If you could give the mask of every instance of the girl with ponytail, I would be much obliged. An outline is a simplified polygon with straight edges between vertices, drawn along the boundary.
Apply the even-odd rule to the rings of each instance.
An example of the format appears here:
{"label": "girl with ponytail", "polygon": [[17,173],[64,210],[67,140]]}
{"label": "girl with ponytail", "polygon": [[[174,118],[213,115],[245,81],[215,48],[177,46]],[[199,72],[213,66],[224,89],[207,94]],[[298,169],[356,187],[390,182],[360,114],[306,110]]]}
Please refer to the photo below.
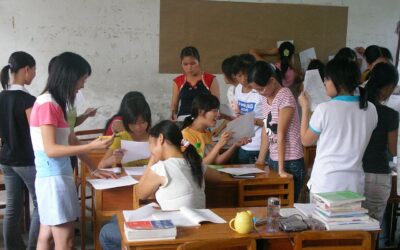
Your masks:
{"label": "girl with ponytail", "polygon": [[[1,84],[4,90],[0,94],[0,168],[3,172],[7,198],[3,228],[4,249],[35,249],[39,231],[39,220],[35,186],[35,177],[36,173],[35,169],[34,156],[29,128],[29,117],[36,98],[28,93],[24,86],[30,84],[35,76],[36,66],[34,58],[30,54],[20,51],[11,54],[7,64],[1,71]],[[28,243],[25,247],[20,226],[21,212],[23,205],[23,186],[27,187],[32,198],[33,204],[33,209],[31,217]]]}
{"label": "girl with ponytail", "polygon": [[299,98],[299,102],[302,108],[301,131],[301,141],[304,146],[309,146],[317,143],[317,151],[315,160],[308,186],[310,189],[310,193],[333,192],[347,190],[363,194],[365,180],[364,171],[362,167],[362,158],[365,150],[371,137],[372,132],[376,127],[378,119],[376,108],[372,103],[367,101],[366,90],[359,88],[360,95],[356,95],[354,91],[358,88],[360,81],[360,71],[356,62],[348,60],[347,58],[336,58],[328,62],[325,71],[325,78],[324,82],[327,95],[333,98],[328,102],[322,103],[317,106],[310,119],[310,109],[308,97],[303,92]]}
{"label": "girl with ponytail", "polygon": [[[136,195],[141,199],[147,199],[155,196],[158,203],[162,210],[178,210],[183,206],[191,208],[205,208],[204,177],[205,168],[203,167],[201,158],[197,153],[196,149],[190,143],[184,139],[177,125],[171,121],[163,120],[149,130],[149,145],[151,156],[147,167],[136,188]],[[115,215],[112,220],[102,227],[99,238],[101,245],[104,250],[121,249],[121,235],[118,229],[118,224]]]}

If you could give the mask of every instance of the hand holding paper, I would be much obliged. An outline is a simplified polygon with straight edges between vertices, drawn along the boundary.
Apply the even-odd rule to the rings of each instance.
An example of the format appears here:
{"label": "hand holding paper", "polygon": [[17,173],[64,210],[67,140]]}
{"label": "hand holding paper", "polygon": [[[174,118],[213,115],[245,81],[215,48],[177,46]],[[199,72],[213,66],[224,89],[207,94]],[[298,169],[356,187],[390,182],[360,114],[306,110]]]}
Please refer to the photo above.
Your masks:
{"label": "hand holding paper", "polygon": [[325,88],[318,70],[316,69],[314,70],[307,70],[305,75],[304,84],[304,91],[309,95],[310,101],[311,106],[310,107],[312,111],[314,111],[317,105],[324,102],[329,101],[330,99],[326,94]]}
{"label": "hand holding paper", "polygon": [[255,136],[254,125],[254,118],[255,120],[254,112],[250,112],[240,116],[227,124],[227,126],[226,131],[230,131],[232,133],[231,137],[228,142],[228,145],[231,145],[243,139],[244,138],[251,138]]}
{"label": "hand holding paper", "polygon": [[133,141],[121,140],[121,149],[125,150],[124,151],[124,154],[122,159],[121,162],[123,164],[134,161],[138,160],[147,159],[150,157],[149,144],[148,142],[137,142]]}

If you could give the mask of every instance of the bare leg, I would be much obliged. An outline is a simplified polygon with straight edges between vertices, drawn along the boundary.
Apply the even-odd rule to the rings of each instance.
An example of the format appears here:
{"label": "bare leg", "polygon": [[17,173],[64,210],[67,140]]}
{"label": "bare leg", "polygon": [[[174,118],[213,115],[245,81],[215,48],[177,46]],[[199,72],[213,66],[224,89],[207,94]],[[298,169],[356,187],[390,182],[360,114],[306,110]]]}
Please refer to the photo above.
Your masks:
{"label": "bare leg", "polygon": [[74,229],[75,221],[74,221],[51,227],[51,231],[54,239],[55,247],[56,250],[69,250],[74,249]]}

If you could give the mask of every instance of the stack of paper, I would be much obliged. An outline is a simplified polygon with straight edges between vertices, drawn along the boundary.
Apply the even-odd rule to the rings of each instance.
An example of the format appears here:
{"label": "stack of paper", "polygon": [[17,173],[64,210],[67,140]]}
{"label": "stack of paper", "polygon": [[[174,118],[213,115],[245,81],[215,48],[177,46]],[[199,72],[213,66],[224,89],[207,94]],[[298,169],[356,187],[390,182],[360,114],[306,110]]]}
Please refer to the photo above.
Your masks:
{"label": "stack of paper", "polygon": [[134,161],[138,160],[147,159],[150,157],[149,144],[148,142],[140,142],[124,140],[121,140],[121,149],[125,150],[124,151],[124,154],[122,159],[121,162],[123,164]]}
{"label": "stack of paper", "polygon": [[130,176],[125,176],[115,179],[87,179],[88,182],[92,185],[94,189],[99,190],[109,189],[118,187],[127,186],[133,185],[138,183],[139,182]]}
{"label": "stack of paper", "polygon": [[254,174],[260,173],[264,173],[266,172],[255,167],[248,167],[250,168],[244,167],[239,167],[237,168],[223,168],[217,169],[218,171],[230,174],[236,176]]}

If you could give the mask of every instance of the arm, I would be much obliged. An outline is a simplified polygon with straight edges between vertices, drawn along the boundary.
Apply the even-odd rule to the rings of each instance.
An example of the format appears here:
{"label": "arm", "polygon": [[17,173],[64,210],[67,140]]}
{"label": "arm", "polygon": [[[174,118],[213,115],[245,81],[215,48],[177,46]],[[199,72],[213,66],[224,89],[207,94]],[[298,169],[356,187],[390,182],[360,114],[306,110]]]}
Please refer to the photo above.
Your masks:
{"label": "arm", "polygon": [[30,123],[30,117],[32,109],[32,107],[25,110],[25,111],[27,118],[28,123]]}
{"label": "arm", "polygon": [[219,84],[216,78],[216,76],[213,80],[213,81],[211,85],[210,90],[211,94],[215,96],[219,99],[220,99],[220,95]]}
{"label": "arm", "polygon": [[285,154],[286,138],[288,129],[295,110],[293,107],[285,107],[279,110],[279,112],[278,117],[279,115],[278,124],[279,124],[277,134],[278,156],[279,175],[286,176],[288,175],[285,171],[284,166],[285,158]]}
{"label": "arm", "polygon": [[397,149],[398,133],[398,129],[391,131],[388,133],[388,147],[389,153],[393,156],[397,156]]}
{"label": "arm", "polygon": [[267,153],[269,149],[269,143],[265,128],[265,127],[262,128],[261,137],[261,144],[258,158],[257,159],[256,165],[264,166],[265,165],[265,161]]}
{"label": "arm", "polygon": [[310,129],[309,128],[309,122],[310,114],[309,101],[307,95],[303,92],[302,92],[299,97],[299,102],[302,109],[301,128],[301,132],[300,130],[301,135],[301,139],[303,146],[308,146],[315,145],[316,141],[317,141],[319,136]]}
{"label": "arm", "polygon": [[93,108],[88,108],[84,113],[78,116],[76,120],[75,127],[76,127],[82,124],[87,118],[92,117],[96,115],[97,109]]}
{"label": "arm", "polygon": [[77,155],[88,152],[88,151],[98,149],[103,149],[107,148],[111,145],[113,138],[108,139],[104,140],[100,139],[100,138],[93,141],[88,144],[72,146],[68,145],[64,145],[56,144],[56,129],[54,125],[42,125],[40,127],[43,139],[44,149],[45,152],[48,156],[53,158],[58,157],[62,157],[74,155]]}
{"label": "arm", "polygon": [[174,81],[172,84],[172,99],[170,108],[171,114],[171,120],[175,120],[177,119],[176,115],[178,110],[179,98],[179,90],[177,85],[176,85]]}
{"label": "arm", "polygon": [[144,173],[136,187],[136,195],[137,195],[139,199],[146,199],[154,195],[157,190],[158,190],[159,186],[164,184],[165,180],[164,181],[164,177],[157,175],[151,168],[151,166],[155,164],[157,161],[153,158],[155,157],[151,157]]}
{"label": "arm", "polygon": [[120,163],[122,159],[123,155],[123,150],[119,149],[115,149],[109,148],[98,165],[98,168],[107,168],[113,166]]}
{"label": "arm", "polygon": [[268,56],[275,56],[279,54],[279,52],[278,48],[273,48],[271,49],[250,49],[249,53],[255,57],[257,61],[261,60],[265,60],[265,57]]}

